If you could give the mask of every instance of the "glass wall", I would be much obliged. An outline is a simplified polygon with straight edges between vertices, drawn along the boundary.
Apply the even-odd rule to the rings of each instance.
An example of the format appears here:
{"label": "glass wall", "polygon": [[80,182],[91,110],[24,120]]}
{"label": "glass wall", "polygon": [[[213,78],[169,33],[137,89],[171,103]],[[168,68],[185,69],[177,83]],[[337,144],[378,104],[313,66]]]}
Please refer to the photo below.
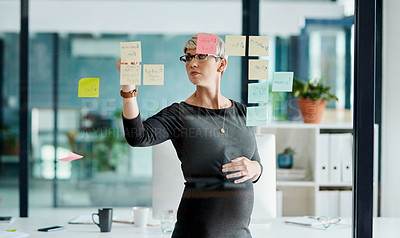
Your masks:
{"label": "glass wall", "polygon": [[[272,133],[276,135],[277,171],[276,170],[278,215],[287,216],[299,216],[310,215],[320,217],[346,217],[347,225],[352,214],[352,123],[352,111],[353,103],[352,99],[353,65],[353,18],[348,9],[355,5],[346,1],[333,3],[313,2],[288,2],[282,3],[265,1],[261,1],[260,10],[260,35],[271,35],[274,52],[272,56],[274,71],[278,72],[285,71],[294,72],[294,77],[301,82],[305,82],[310,79],[314,82],[318,82],[328,87],[330,92],[336,96],[338,100],[327,100],[320,124],[315,125],[303,123],[303,117],[296,98],[293,93],[271,92],[270,103],[272,110],[271,123],[258,129],[262,133]],[[293,154],[293,162],[288,165],[283,163],[288,152]]]}
{"label": "glass wall", "polygon": [[[142,41],[142,64],[163,64],[165,68],[165,86],[139,85],[138,102],[142,119],[146,119],[175,102],[182,102],[196,90],[187,78],[185,67],[179,60],[185,43],[194,33],[207,32],[220,35],[224,39],[226,35],[242,35],[242,1],[99,1],[96,5],[89,1],[31,1],[30,34],[29,100],[31,136],[30,166],[30,207],[109,207],[152,206],[152,147],[132,148],[125,141],[122,125],[122,100],[120,96],[119,72],[115,64],[120,56],[120,42]],[[253,128],[257,133],[275,134],[276,138],[276,154],[280,154],[289,147],[295,150],[293,166],[289,169],[276,165],[277,189],[277,216],[301,216],[306,215],[351,217],[351,210],[352,92],[353,38],[352,21],[348,20],[343,2],[281,2],[260,1],[260,35],[270,36],[270,56],[259,58],[269,60],[270,80],[274,72],[294,72],[294,76],[301,81],[316,77],[329,87],[339,100],[328,102],[321,125],[304,124],[297,102],[290,93],[274,92],[268,80],[270,98],[267,104],[270,113],[267,125]],[[9,31],[0,29],[1,51],[4,62],[0,68],[2,75],[1,120],[4,142],[17,137],[18,103],[18,81],[12,79],[18,78],[18,31]],[[5,147],[1,162],[1,178],[0,206],[17,209],[17,163],[11,161],[17,159],[17,147],[4,143]],[[242,88],[241,57],[231,56],[228,60],[227,70],[222,79],[222,94],[231,99],[247,104],[242,95],[248,90]],[[78,85],[81,78],[100,78],[99,98],[78,98]],[[334,167],[329,159],[339,158],[340,170],[347,176],[333,179],[328,168]],[[83,159],[67,163],[54,161],[67,156],[70,152],[82,155]],[[197,9],[218,17],[188,16],[187,9]],[[15,5],[5,7],[19,11],[19,5]],[[339,156],[334,151],[347,151]]]}
{"label": "glass wall", "polygon": [[[120,42],[142,41],[142,64],[163,64],[165,68],[165,86],[138,86],[140,91],[138,101],[142,118],[146,119],[172,103],[183,101],[192,94],[195,88],[187,78],[184,65],[178,59],[183,53],[183,46],[190,37],[199,31],[239,35],[241,30],[241,1],[224,3],[234,14],[223,13],[220,26],[209,27],[208,21],[197,22],[195,26],[182,16],[183,2],[161,3],[157,7],[151,2],[104,1],[95,7],[90,1],[69,3],[62,1],[51,2],[37,1],[31,4],[30,100],[32,135],[31,181],[30,202],[31,207],[46,207],[55,205],[61,207],[138,206],[152,206],[152,147],[132,148],[126,143],[122,127],[122,100],[120,94],[119,74],[116,63],[120,56]],[[231,99],[241,102],[240,58],[231,58],[229,62],[229,69],[224,76],[222,83],[222,92]],[[78,98],[78,81],[83,78],[100,78],[99,98]],[[57,103],[57,158],[66,157],[70,151],[85,157],[72,163],[54,162],[54,103]],[[211,5],[216,12],[222,3],[200,2],[186,3],[188,7],[207,8]],[[56,87],[58,100],[54,101],[54,80],[58,80]],[[155,13],[150,17],[142,13],[150,11]],[[53,19],[53,14],[60,14],[55,23]],[[69,9],[67,16],[60,8]],[[41,11],[46,3],[46,14]],[[172,12],[164,12],[165,8],[171,9]],[[86,7],[94,8],[87,13]]]}
{"label": "glass wall", "polygon": [[19,170],[18,164],[19,162],[19,130],[18,126],[19,116],[19,89],[18,85],[19,71],[19,42],[20,20],[20,6],[19,2],[12,3],[10,2],[1,3],[0,12],[1,19],[0,22],[0,110],[0,144],[1,148],[0,159],[0,208],[2,215],[14,216],[18,216],[19,206],[18,180]]}

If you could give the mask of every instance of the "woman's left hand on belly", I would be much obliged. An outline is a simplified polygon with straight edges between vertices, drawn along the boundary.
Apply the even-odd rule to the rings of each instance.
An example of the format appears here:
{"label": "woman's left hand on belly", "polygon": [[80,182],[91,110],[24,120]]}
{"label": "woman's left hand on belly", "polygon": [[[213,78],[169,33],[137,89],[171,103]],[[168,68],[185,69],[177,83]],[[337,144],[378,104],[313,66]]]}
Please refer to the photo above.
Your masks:
{"label": "woman's left hand on belly", "polygon": [[253,181],[257,180],[261,173],[261,168],[260,164],[256,161],[253,161],[243,156],[231,160],[231,162],[222,166],[222,172],[234,172],[236,173],[231,173],[227,175],[226,176],[227,179],[233,178],[237,178],[241,177],[241,178],[234,181],[234,183],[241,183],[246,181],[250,179]]}

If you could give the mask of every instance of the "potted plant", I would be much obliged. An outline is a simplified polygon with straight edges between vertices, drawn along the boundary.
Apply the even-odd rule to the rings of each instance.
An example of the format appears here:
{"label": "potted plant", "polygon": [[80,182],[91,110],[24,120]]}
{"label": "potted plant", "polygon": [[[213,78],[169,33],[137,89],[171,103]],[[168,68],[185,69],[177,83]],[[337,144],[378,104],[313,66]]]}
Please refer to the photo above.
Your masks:
{"label": "potted plant", "polygon": [[288,168],[286,169],[292,168],[293,164],[293,157],[295,153],[295,151],[294,149],[290,147],[286,147],[283,152],[278,154],[278,167],[281,168]]}
{"label": "potted plant", "polygon": [[297,99],[302,115],[304,123],[315,123],[317,124],[321,122],[323,112],[326,107],[326,102],[327,102],[333,99],[337,101],[338,99],[334,94],[329,93],[330,87],[324,86],[319,80],[315,79],[310,79],[305,82],[303,82],[297,79],[294,79],[293,84],[293,96]]}

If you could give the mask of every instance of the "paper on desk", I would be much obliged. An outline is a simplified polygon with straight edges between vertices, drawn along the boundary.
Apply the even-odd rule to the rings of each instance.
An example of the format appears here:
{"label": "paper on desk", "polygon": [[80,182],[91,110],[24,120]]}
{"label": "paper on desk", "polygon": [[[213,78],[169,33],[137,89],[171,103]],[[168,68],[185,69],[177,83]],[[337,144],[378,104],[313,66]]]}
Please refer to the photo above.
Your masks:
{"label": "paper on desk", "polygon": [[327,221],[320,221],[314,218],[312,218],[308,216],[305,216],[301,217],[297,217],[291,218],[285,221],[286,224],[295,225],[311,228],[325,230],[331,230],[347,228],[351,227],[350,225],[345,222],[345,220],[341,220],[338,222],[332,223],[331,224],[329,220]]}
{"label": "paper on desk", "polygon": [[71,161],[83,158],[83,156],[76,154],[72,152],[70,152],[68,156],[66,158],[58,159],[56,160],[59,161],[69,162]]}
{"label": "paper on desk", "polygon": [[20,232],[12,232],[4,231],[0,231],[0,238],[18,238],[29,237],[29,234]]}
{"label": "paper on desk", "polygon": [[[93,220],[91,215],[81,215],[79,216],[78,216],[69,221],[68,224],[94,224]],[[117,217],[115,216],[113,216],[113,222],[121,223],[132,224],[133,224],[133,222],[128,220],[117,220]],[[99,216],[94,216],[93,218],[97,224],[99,222],[98,217]]]}

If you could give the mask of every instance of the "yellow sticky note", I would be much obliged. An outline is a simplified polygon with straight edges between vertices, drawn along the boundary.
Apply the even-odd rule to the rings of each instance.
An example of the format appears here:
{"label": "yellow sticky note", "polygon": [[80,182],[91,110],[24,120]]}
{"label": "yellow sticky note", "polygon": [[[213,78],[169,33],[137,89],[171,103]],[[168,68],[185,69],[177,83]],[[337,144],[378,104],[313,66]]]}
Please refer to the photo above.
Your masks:
{"label": "yellow sticky note", "polygon": [[121,63],[125,63],[140,62],[142,61],[141,50],[141,42],[139,41],[135,42],[120,42],[121,58]]}
{"label": "yellow sticky note", "polygon": [[249,79],[262,80],[268,80],[269,65],[269,61],[267,60],[249,60]]}
{"label": "yellow sticky note", "polygon": [[99,78],[83,78],[79,80],[78,91],[78,97],[99,97]]}
{"label": "yellow sticky note", "polygon": [[226,47],[225,54],[229,56],[245,56],[246,42],[246,36],[236,36],[226,35],[225,38],[225,45]]}
{"label": "yellow sticky note", "polygon": [[120,85],[140,85],[141,83],[141,65],[138,64],[134,65],[125,64],[121,64],[120,73]]}
{"label": "yellow sticky note", "polygon": [[143,65],[143,85],[164,85],[164,65]]}
{"label": "yellow sticky note", "polygon": [[249,56],[268,56],[269,54],[269,37],[267,36],[249,36]]}

